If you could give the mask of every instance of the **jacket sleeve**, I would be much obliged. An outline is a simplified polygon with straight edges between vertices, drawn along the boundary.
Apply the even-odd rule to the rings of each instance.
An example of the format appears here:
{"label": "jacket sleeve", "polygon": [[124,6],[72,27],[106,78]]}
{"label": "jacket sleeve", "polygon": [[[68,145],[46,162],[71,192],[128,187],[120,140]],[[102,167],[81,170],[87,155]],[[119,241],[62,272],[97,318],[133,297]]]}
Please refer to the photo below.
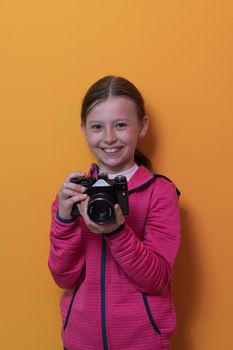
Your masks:
{"label": "jacket sleeve", "polygon": [[160,192],[152,195],[148,215],[145,222],[144,239],[140,240],[133,231],[130,226],[126,224],[123,230],[119,233],[111,237],[106,238],[108,247],[109,247],[115,259],[125,273],[133,282],[140,291],[147,293],[155,293],[162,289],[170,282],[171,278],[173,264],[178,250],[180,239],[180,227],[178,199],[174,184],[166,181],[166,184]]}
{"label": "jacket sleeve", "polygon": [[50,249],[48,263],[49,268],[52,275],[57,284],[62,288],[66,289],[73,288],[80,284],[84,276],[85,270],[85,252],[83,242],[81,229],[79,226],[79,221],[77,220],[70,222],[63,222],[57,218],[58,202],[57,197],[52,206],[52,218],[50,234]]}

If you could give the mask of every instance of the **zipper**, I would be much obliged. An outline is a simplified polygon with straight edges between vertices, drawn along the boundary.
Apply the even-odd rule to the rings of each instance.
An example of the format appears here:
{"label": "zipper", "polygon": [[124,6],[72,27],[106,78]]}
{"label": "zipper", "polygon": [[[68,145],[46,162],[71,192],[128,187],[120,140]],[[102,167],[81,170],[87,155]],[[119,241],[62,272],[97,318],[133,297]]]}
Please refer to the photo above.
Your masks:
{"label": "zipper", "polygon": [[67,327],[70,316],[71,311],[72,307],[75,297],[76,293],[77,293],[78,287],[76,287],[76,288],[73,295],[71,300],[70,303],[67,313],[65,321],[63,328],[64,332],[66,328]]}
{"label": "zipper", "polygon": [[100,284],[101,288],[101,313],[102,333],[102,337],[104,350],[108,350],[107,336],[106,323],[106,242],[104,238],[102,238],[102,247],[101,266]]}

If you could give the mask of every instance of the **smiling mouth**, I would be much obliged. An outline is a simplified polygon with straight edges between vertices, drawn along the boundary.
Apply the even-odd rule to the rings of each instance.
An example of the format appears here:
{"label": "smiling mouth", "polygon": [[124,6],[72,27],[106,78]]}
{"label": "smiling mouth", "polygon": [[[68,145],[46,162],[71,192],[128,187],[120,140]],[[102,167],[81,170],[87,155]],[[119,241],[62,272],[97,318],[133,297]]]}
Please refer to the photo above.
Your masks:
{"label": "smiling mouth", "polygon": [[122,147],[114,147],[112,148],[102,148],[102,149],[105,153],[112,154],[120,150]]}

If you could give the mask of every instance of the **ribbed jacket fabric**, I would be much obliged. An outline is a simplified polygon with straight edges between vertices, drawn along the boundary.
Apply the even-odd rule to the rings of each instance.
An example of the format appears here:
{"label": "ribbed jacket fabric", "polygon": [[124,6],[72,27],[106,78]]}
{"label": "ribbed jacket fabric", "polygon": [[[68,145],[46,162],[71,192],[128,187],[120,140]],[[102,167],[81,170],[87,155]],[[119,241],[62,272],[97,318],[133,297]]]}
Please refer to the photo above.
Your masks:
{"label": "ribbed jacket fabric", "polygon": [[116,233],[108,235],[95,234],[89,231],[80,216],[73,222],[62,222],[57,216],[58,204],[56,199],[52,206],[52,217],[50,242],[49,268],[54,279],[60,287],[66,289],[61,299],[61,310],[63,326],[62,335],[64,346],[67,350],[169,350],[170,339],[175,330],[176,324],[175,310],[172,302],[171,287],[172,267],[180,244],[180,228],[178,198],[174,184],[163,178],[155,178],[151,172],[141,165],[128,183],[129,195],[129,214],[125,217],[126,221],[124,226]]}

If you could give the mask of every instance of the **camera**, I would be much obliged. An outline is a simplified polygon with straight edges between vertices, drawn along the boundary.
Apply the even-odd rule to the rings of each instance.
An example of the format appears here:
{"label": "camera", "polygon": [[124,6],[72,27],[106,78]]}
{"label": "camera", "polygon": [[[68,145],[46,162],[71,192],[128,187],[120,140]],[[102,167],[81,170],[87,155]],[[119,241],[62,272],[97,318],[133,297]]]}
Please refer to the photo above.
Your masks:
{"label": "camera", "polygon": [[[114,179],[109,179],[107,174],[99,174],[97,179],[92,177],[78,178],[72,178],[69,180],[73,183],[78,184],[86,188],[85,192],[90,198],[88,205],[87,212],[88,215],[92,221],[98,224],[103,224],[109,222],[115,218],[114,206],[117,202],[120,206],[123,214],[127,215],[129,211],[128,204],[128,191],[127,180],[125,176],[121,175],[116,176]],[[77,207],[76,203],[72,209],[72,216],[77,216],[81,215]]]}

